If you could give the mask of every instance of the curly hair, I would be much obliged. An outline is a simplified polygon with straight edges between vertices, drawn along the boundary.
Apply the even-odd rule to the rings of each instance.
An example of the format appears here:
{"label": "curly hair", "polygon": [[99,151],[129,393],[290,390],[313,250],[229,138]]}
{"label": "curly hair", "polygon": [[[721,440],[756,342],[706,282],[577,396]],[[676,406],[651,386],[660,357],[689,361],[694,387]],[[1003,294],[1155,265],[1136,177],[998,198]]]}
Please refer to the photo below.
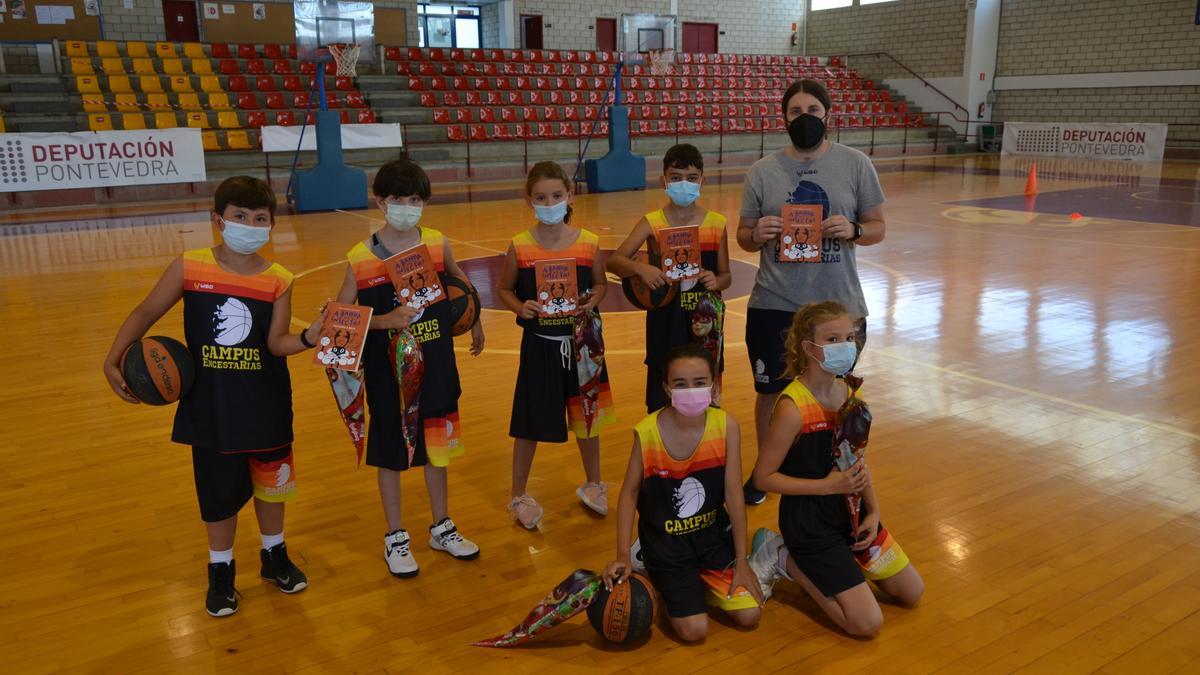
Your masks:
{"label": "curly hair", "polygon": [[802,307],[794,314],[791,325],[787,332],[785,343],[785,375],[790,378],[795,378],[804,374],[807,368],[807,357],[802,346],[804,341],[814,341],[816,326],[849,314],[844,306],[834,301],[827,301],[816,303],[811,303]]}

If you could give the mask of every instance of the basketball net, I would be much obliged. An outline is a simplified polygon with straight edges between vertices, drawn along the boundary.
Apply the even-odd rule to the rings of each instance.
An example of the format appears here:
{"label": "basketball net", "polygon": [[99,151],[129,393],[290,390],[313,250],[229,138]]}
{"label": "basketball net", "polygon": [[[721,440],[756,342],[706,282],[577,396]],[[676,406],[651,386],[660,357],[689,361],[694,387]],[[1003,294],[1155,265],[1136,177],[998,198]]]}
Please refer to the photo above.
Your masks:
{"label": "basketball net", "polygon": [[328,51],[336,65],[336,76],[352,77],[356,76],[356,65],[359,58],[361,45],[357,44],[341,45],[329,44]]}
{"label": "basketball net", "polygon": [[660,76],[669,74],[675,61],[675,49],[663,49],[661,50],[650,50],[647,54],[647,60],[650,71],[653,75]]}

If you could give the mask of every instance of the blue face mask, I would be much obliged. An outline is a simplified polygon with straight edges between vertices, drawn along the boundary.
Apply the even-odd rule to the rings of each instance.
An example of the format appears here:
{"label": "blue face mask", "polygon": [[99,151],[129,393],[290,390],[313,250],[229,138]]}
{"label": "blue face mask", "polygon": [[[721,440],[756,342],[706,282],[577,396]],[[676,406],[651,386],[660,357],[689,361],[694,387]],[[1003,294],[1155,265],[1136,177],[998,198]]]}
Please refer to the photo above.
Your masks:
{"label": "blue face mask", "polygon": [[668,183],[665,190],[672,202],[681,207],[687,207],[694,203],[699,197],[701,188],[700,184],[682,180]]}
{"label": "blue face mask", "polygon": [[825,371],[836,376],[846,375],[854,365],[857,354],[857,346],[855,342],[843,342],[820,345],[824,355],[821,366]]}
{"label": "blue face mask", "polygon": [[547,206],[543,205],[534,205],[535,214],[538,221],[544,224],[551,225],[563,222],[567,214],[568,208],[568,202],[565,200],[556,204]]}
{"label": "blue face mask", "polygon": [[222,240],[234,252],[245,255],[253,254],[263,247],[270,239],[270,227],[251,226],[223,219],[224,227],[222,234]]}

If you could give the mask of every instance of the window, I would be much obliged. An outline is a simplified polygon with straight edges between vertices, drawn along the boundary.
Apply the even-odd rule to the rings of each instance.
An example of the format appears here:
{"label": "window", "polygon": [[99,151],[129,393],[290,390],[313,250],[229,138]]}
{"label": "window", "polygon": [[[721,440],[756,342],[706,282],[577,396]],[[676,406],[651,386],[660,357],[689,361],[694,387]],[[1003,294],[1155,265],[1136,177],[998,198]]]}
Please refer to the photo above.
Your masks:
{"label": "window", "polygon": [[457,48],[471,49],[481,47],[481,25],[480,8],[476,6],[422,3],[418,7],[418,20],[419,46],[424,47]]}
{"label": "window", "polygon": [[877,4],[891,2],[896,2],[899,0],[859,0],[859,5],[864,5]]}
{"label": "window", "polygon": [[810,7],[812,11],[817,11],[831,9],[848,7],[852,5],[853,0],[811,0],[811,4]]}

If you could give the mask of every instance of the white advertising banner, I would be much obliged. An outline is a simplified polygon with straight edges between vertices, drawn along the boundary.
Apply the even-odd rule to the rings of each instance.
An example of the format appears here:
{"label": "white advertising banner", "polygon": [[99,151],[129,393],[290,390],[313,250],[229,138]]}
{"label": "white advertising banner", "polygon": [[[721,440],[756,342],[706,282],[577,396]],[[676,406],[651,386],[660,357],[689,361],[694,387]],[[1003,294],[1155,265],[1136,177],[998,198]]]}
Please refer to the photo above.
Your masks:
{"label": "white advertising banner", "polygon": [[1159,160],[1163,159],[1167,130],[1167,124],[1123,123],[1053,123],[1005,122],[1002,150],[1003,154],[1054,156],[1115,160]]}
{"label": "white advertising banner", "polygon": [[[377,123],[375,124],[344,124],[340,126],[343,150],[374,148],[401,148],[400,125],[396,123]],[[301,139],[301,126],[275,126],[262,126],[261,135],[263,152],[295,152]],[[314,126],[310,125],[304,130],[302,150],[316,151],[316,131]]]}
{"label": "white advertising banner", "polygon": [[199,129],[181,129],[56,133],[0,133],[0,192],[15,192],[60,189],[195,182],[205,182],[206,175],[202,137]]}

